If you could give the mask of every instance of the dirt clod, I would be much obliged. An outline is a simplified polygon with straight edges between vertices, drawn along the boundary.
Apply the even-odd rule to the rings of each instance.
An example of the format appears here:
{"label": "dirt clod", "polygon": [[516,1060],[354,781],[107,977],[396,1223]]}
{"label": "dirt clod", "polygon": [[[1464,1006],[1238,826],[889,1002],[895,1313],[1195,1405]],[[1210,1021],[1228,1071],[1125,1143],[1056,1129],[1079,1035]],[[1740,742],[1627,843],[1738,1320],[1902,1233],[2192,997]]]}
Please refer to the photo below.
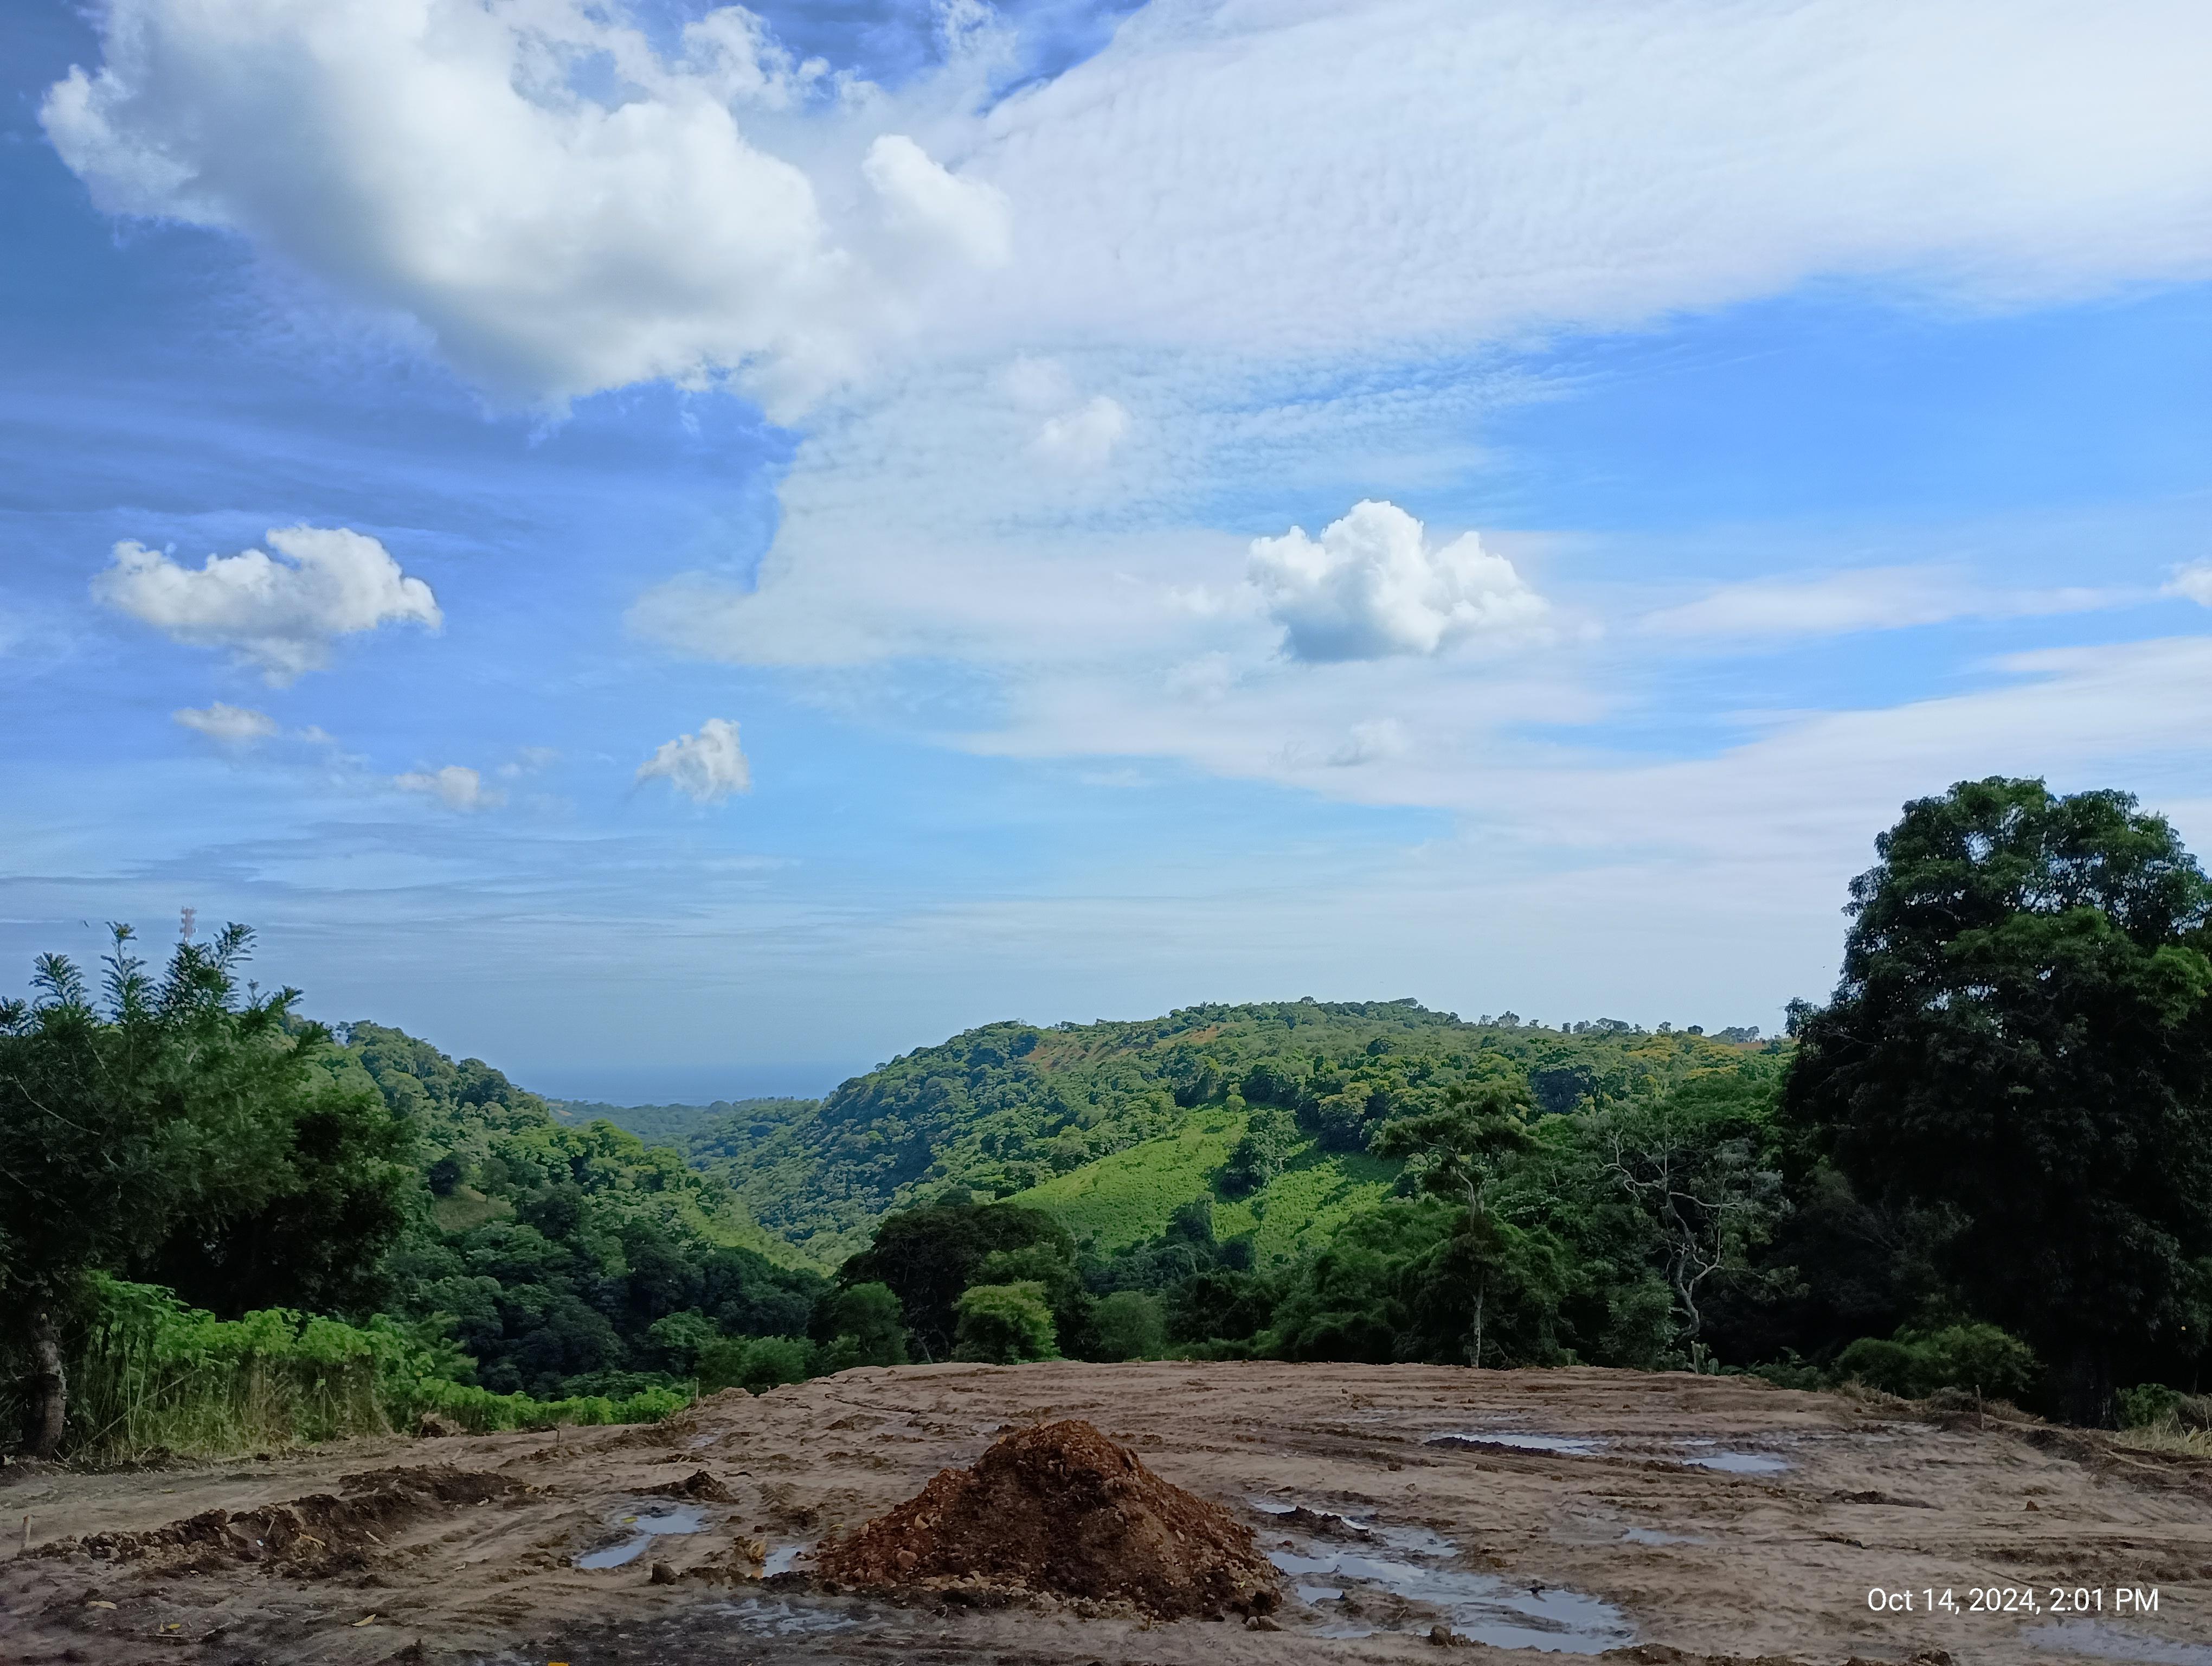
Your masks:
{"label": "dirt clod", "polygon": [[1129,1450],[1079,1419],[1021,1429],[995,1442],[970,1469],[943,1469],[915,1497],[819,1553],[817,1566],[824,1578],[875,1588],[981,1582],[1072,1598],[1121,1602],[1162,1619],[1268,1612],[1279,1602],[1275,1571],[1256,1547],[1252,1532],[1223,1509],[1158,1479]]}
{"label": "dirt clod", "polygon": [[735,1502],[734,1496],[726,1485],[706,1469],[699,1469],[683,1480],[641,1488],[648,1495],[686,1499],[701,1502],[726,1503]]}

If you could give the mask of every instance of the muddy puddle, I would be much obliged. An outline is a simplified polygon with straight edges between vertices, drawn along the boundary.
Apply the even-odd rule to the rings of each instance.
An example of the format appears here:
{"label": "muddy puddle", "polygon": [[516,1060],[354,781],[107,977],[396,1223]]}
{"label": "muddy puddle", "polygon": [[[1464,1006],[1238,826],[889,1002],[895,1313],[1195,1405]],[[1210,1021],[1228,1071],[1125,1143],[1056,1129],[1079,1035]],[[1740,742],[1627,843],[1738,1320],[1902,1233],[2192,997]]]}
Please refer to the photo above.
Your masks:
{"label": "muddy puddle", "polygon": [[1269,1560],[1286,1578],[1297,1601],[1322,1615],[1316,1635],[1354,1639],[1385,1632],[1425,1632],[1437,1625],[1490,1646],[1595,1655],[1632,1642],[1635,1631],[1620,1610],[1584,1593],[1468,1571],[1455,1566],[1459,1550],[1450,1540],[1424,1528],[1382,1524],[1273,1500],[1253,1502],[1272,1519],[1266,1535],[1278,1538],[1285,1528],[1309,1530],[1269,1551]]}
{"label": "muddy puddle", "polygon": [[1731,1450],[1713,1450],[1713,1442],[1688,1441],[1681,1444],[1692,1450],[1678,1460],[1686,1466],[1741,1475],[1763,1475],[1784,1473],[1795,1467],[1790,1461],[1771,1454]]}
{"label": "muddy puddle", "polygon": [[1423,1444],[1432,1446],[1471,1448],[1498,1447],[1559,1456],[1601,1456],[1608,1450],[1609,1443],[1598,1437],[1580,1437],[1503,1430],[1455,1430],[1428,1436]]}
{"label": "muddy puddle", "polygon": [[2055,1656],[2145,1663],[2148,1666],[2212,1666],[2212,1645],[2155,1638],[2113,1623],[2084,1619],[2047,1624],[2022,1633],[2022,1639],[2039,1651]]}
{"label": "muddy puddle", "polygon": [[585,1570],[603,1570],[627,1566],[644,1554],[658,1536],[690,1535],[700,1531],[704,1524],[704,1511],[695,1505],[670,1505],[619,1517],[611,1524],[629,1535],[618,1541],[576,1556],[574,1566]]}

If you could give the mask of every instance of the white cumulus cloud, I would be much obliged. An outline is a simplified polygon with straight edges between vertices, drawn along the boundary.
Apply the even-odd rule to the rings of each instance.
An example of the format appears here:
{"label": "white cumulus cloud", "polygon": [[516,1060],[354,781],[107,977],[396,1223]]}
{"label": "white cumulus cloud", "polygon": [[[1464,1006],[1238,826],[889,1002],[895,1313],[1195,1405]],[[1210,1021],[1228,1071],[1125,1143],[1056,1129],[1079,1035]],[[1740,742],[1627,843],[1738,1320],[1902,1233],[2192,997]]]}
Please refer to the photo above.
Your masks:
{"label": "white cumulus cloud", "polygon": [[1248,571],[1295,657],[1311,661],[1372,660],[1395,655],[1427,655],[1470,636],[1524,631],[1545,614],[1548,606],[1505,558],[1486,550],[1473,532],[1440,546],[1431,544],[1420,521],[1391,502],[1367,500],[1325,529],[1317,541],[1296,526],[1282,537],[1255,539]]}
{"label": "white cumulus cloud", "polygon": [[[821,67],[796,64],[749,12],[724,7],[687,26],[675,51],[659,51],[622,7],[569,0],[115,0],[103,9],[103,63],[54,84],[40,112],[49,138],[106,210],[233,230],[369,310],[413,319],[463,373],[503,398],[551,402],[645,380],[735,378],[779,409],[793,410],[852,373],[910,272],[874,272],[827,221],[812,179],[747,131],[799,120]],[[1006,259],[1007,207],[994,186],[951,175],[908,137],[881,135],[860,167],[890,234],[987,264]]]}
{"label": "white cumulus cloud", "polygon": [[485,787],[479,771],[462,765],[447,765],[435,770],[404,773],[393,778],[393,784],[402,791],[431,796],[449,809],[465,813],[495,807],[505,801],[503,793]]}
{"label": "white cumulus cloud", "polygon": [[173,721],[223,745],[244,747],[276,735],[281,727],[274,719],[261,712],[216,701],[207,707],[179,708],[172,714]]}
{"label": "white cumulus cloud", "polygon": [[716,802],[750,789],[750,769],[739,744],[739,725],[730,720],[714,718],[704,721],[696,733],[687,733],[662,744],[635,773],[639,783],[657,778],[666,780],[678,791],[701,803]]}
{"label": "white cumulus cloud", "polygon": [[228,648],[261,670],[270,683],[281,685],[327,663],[331,640],[392,623],[410,623],[437,629],[443,617],[428,584],[405,574],[378,540],[347,528],[271,528],[266,538],[275,554],[252,548],[234,556],[210,556],[196,569],[130,539],[114,545],[112,565],[94,580],[98,599],[183,643]]}

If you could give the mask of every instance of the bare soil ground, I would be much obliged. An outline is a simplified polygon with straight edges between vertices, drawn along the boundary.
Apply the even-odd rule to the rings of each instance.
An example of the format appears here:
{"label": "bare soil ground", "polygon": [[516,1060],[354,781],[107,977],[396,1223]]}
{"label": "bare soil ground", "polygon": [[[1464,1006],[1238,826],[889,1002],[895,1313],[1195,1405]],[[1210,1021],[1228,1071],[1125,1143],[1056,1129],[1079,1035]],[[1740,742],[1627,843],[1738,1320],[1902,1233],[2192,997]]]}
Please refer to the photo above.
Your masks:
{"label": "bare soil ground", "polygon": [[[1686,1660],[2008,1662],[2096,1658],[2212,1666],[2212,1462],[2122,1451],[2099,1438],[2014,1420],[1930,1422],[1904,1408],[1689,1375],[1251,1364],[1066,1364],[1006,1368],[949,1366],[851,1372],[754,1398],[726,1393],[665,1426],[347,1444],[270,1459],[102,1475],[15,1466],[0,1474],[0,1558],[13,1553],[27,1512],[29,1552],[0,1562],[0,1662],[439,1662],[584,1666],[772,1662],[1157,1663],[1157,1666],[1534,1658],[1534,1647],[1654,1666]],[[934,1590],[881,1594],[824,1590],[806,1553],[913,1497],[940,1468],[972,1463],[1000,1432],[1055,1418],[1083,1418],[1134,1450],[1158,1476],[1236,1513],[1282,1571],[1283,1605],[1255,1631],[1231,1618],[1161,1623],[1112,1605]],[[1971,1592],[2030,1591],[2039,1611],[1972,1612]],[[2088,1614],[2051,1613],[2052,1590],[2100,1593]],[[1871,1609],[1869,1590],[1911,1594],[1911,1611]],[[1922,1593],[1950,1590],[1960,1612],[1929,1612]],[[2118,1595],[2157,1590],[2154,1614]]]}

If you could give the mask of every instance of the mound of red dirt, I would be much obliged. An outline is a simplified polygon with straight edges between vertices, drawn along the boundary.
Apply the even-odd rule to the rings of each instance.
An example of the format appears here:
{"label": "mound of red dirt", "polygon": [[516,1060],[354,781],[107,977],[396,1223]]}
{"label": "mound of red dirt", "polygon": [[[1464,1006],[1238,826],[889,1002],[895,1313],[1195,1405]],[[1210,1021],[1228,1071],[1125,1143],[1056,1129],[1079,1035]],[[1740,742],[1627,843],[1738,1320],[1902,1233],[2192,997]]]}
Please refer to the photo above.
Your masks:
{"label": "mound of red dirt", "polygon": [[215,1509],[144,1533],[100,1533],[53,1541],[33,1553],[43,1556],[85,1556],[99,1560],[150,1561],[173,1571],[213,1572],[234,1563],[262,1563],[292,1575],[319,1576],[365,1568],[389,1535],[422,1519],[464,1506],[525,1494],[532,1489],[500,1476],[452,1468],[400,1468],[343,1476],[341,1494],[319,1493],[240,1511]]}
{"label": "mound of red dirt", "polygon": [[1253,1533],[1224,1510],[1158,1478],[1131,1452],[1085,1421],[1072,1420],[1024,1428],[996,1442],[969,1470],[941,1470],[917,1496],[817,1554],[817,1568],[825,1579],[865,1587],[939,1586],[1008,1587],[1099,1602],[1125,1602],[1160,1619],[1267,1612],[1279,1602],[1276,1571],[1256,1547]]}

